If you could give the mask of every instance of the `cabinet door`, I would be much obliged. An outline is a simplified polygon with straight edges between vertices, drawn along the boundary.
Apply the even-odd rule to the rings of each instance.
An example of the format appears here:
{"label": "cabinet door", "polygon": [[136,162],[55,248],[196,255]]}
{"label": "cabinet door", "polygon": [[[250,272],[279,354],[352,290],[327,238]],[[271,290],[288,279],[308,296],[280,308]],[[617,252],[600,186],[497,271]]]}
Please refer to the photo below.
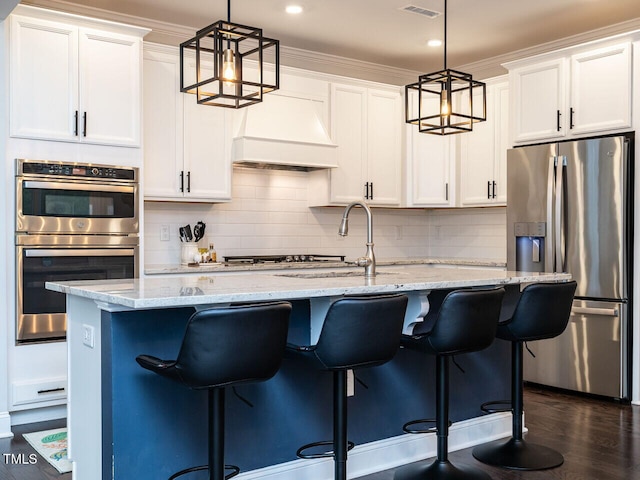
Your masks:
{"label": "cabinet door", "polygon": [[[488,86],[487,91],[487,121],[474,124],[472,132],[457,135],[459,143],[460,193],[460,206],[476,206],[489,205],[493,203],[493,182],[495,181],[494,168],[496,152],[495,147],[495,139],[496,121],[494,105],[494,90]],[[476,101],[482,101],[480,96]]]}
{"label": "cabinet door", "polygon": [[144,199],[155,199],[182,198],[180,175],[183,169],[183,142],[182,129],[183,107],[183,95],[179,90],[179,59],[178,55],[147,51],[144,54],[144,86],[143,90],[144,120]]}
{"label": "cabinet door", "polygon": [[77,28],[44,20],[18,16],[11,16],[10,61],[10,136],[67,141],[76,141],[75,130],[75,114],[78,109],[77,100],[78,65]]}
{"label": "cabinet door", "polygon": [[509,93],[508,82],[488,84],[487,89],[487,122],[475,123],[473,132],[459,135],[460,201],[460,206],[494,206],[506,204],[506,157],[509,146]]}
{"label": "cabinet door", "polygon": [[336,152],[338,167],[331,170],[331,203],[345,204],[364,198],[367,151],[366,139],[367,119],[367,90],[361,87],[333,84],[331,88],[331,129],[333,141],[338,145]]}
{"label": "cabinet door", "polygon": [[613,46],[571,56],[571,97],[572,119],[571,132],[575,134],[590,133],[621,128],[631,127],[631,47],[629,43]]}
{"label": "cabinet door", "polygon": [[565,135],[566,116],[564,111],[565,107],[566,73],[566,59],[558,59],[530,66],[519,68],[510,72],[510,78],[513,89],[511,94],[514,135],[514,142],[525,142],[536,140],[558,138]]}
{"label": "cabinet door", "polygon": [[197,105],[196,95],[182,94],[184,102],[184,169],[185,195],[193,200],[216,201],[220,200],[226,201],[231,199],[231,166],[230,153],[227,148],[230,143],[227,139],[226,115],[227,109],[213,106]]}
{"label": "cabinet door", "polygon": [[507,151],[511,146],[509,140],[509,110],[510,106],[509,87],[507,83],[497,84],[494,91],[495,121],[495,153],[494,178],[496,183],[494,193],[494,205],[506,205],[507,199]]}
{"label": "cabinet door", "polygon": [[370,192],[372,205],[399,205],[401,198],[401,169],[402,147],[402,98],[399,92],[392,92],[373,90],[368,90],[367,114],[367,146],[368,152],[366,181],[371,182]]}
{"label": "cabinet door", "polygon": [[89,143],[129,146],[140,146],[140,106],[141,102],[140,69],[141,40],[135,37],[110,33],[89,29],[80,29],[79,51],[80,55],[80,139]]}

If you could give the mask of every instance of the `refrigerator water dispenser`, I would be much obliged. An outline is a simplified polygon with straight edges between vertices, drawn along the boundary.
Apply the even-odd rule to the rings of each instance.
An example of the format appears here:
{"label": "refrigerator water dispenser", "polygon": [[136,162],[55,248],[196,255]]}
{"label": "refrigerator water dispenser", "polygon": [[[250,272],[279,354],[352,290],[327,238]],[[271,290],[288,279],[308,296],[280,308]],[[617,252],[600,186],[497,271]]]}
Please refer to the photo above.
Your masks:
{"label": "refrigerator water dispenser", "polygon": [[546,222],[519,222],[514,224],[514,230],[516,245],[516,270],[520,271],[543,272],[545,265],[545,246]]}

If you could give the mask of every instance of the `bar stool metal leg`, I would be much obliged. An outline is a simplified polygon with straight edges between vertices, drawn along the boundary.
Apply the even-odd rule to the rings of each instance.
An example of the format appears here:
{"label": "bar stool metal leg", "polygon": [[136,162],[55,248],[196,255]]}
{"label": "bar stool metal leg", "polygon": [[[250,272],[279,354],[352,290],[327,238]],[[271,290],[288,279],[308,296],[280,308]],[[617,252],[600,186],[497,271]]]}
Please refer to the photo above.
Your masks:
{"label": "bar stool metal leg", "polygon": [[334,444],[333,451],[334,449],[335,480],[347,480],[347,453],[348,449],[347,432],[347,371],[343,369],[333,372],[334,392]]}
{"label": "bar stool metal leg", "polygon": [[491,476],[480,470],[455,466],[449,462],[448,457],[449,406],[449,357],[442,355],[437,355],[436,359],[437,363],[436,370],[436,413],[437,435],[437,459],[431,463],[424,462],[399,468],[394,475],[394,480],[491,480]]}
{"label": "bar stool metal leg", "polygon": [[512,438],[506,442],[502,441],[494,442],[476,447],[473,451],[473,456],[478,460],[487,464],[517,470],[543,470],[557,467],[563,464],[564,460],[562,454],[548,447],[527,442],[523,438],[523,341],[512,341],[512,402],[513,408],[512,431]]}

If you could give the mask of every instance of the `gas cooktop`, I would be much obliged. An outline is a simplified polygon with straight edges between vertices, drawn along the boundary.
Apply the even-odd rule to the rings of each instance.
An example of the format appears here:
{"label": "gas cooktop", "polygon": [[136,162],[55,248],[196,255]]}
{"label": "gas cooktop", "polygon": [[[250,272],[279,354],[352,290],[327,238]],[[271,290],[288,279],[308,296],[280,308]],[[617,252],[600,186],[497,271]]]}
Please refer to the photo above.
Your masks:
{"label": "gas cooktop", "polygon": [[250,264],[263,263],[276,263],[319,262],[344,262],[346,256],[336,255],[326,255],[303,254],[299,255],[255,255],[233,256],[223,256],[225,263],[232,264],[237,264],[246,263]]}

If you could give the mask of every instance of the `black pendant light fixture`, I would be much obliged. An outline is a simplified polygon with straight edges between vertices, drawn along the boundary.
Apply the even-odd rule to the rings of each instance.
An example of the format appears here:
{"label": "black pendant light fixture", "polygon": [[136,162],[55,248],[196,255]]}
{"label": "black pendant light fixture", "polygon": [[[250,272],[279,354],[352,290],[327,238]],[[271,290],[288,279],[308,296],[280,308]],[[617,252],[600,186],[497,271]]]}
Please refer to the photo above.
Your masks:
{"label": "black pendant light fixture", "polygon": [[[265,93],[279,89],[279,41],[264,37],[261,29],[230,22],[231,12],[231,0],[227,0],[227,21],[220,20],[198,31],[195,36],[180,45],[180,92],[195,94],[199,104],[218,106],[230,108],[241,108],[261,102]],[[273,64],[267,68],[268,63]]]}
{"label": "black pendant light fixture", "polygon": [[[474,122],[486,121],[486,84],[472,79],[472,75],[447,68],[447,0],[444,0],[444,66],[443,70],[419,76],[418,82],[405,86],[405,111],[406,123],[418,125],[420,132],[441,135],[446,135],[472,131]],[[480,93],[482,98],[477,98]]]}

